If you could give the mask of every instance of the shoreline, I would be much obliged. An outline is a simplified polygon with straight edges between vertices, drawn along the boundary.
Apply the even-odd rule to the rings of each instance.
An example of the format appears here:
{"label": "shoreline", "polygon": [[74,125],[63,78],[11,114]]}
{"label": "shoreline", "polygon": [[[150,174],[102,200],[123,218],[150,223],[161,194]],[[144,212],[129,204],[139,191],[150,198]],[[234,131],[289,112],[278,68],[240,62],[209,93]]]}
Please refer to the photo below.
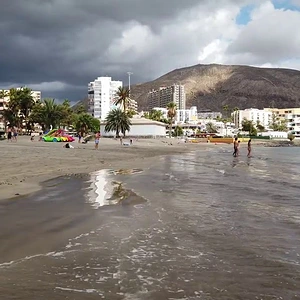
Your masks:
{"label": "shoreline", "polygon": [[121,146],[119,141],[114,139],[100,139],[99,149],[95,151],[93,142],[86,144],[79,144],[77,141],[72,143],[75,149],[69,149],[63,148],[64,143],[48,143],[35,141],[31,142],[27,136],[20,136],[17,143],[2,141],[0,143],[1,162],[0,185],[0,201],[2,201],[29,195],[42,189],[43,182],[62,176],[81,174],[86,174],[103,169],[132,169],[134,168],[145,169],[158,162],[159,157],[167,155],[172,155],[181,154],[214,146],[207,143],[183,143],[176,139],[148,139],[134,140],[133,146]]}
{"label": "shoreline", "polygon": [[[79,144],[77,141],[72,143],[75,149],[69,149],[63,148],[64,143],[51,143],[35,141],[31,142],[28,136],[20,136],[17,143],[4,141],[0,141],[1,168],[0,177],[0,201],[21,197],[41,190],[43,182],[62,176],[81,174],[86,174],[103,169],[145,169],[158,162],[159,158],[166,155],[176,155],[218,146],[228,146],[231,150],[232,144],[212,143],[207,143],[203,141],[199,143],[185,143],[178,139],[142,139],[134,140],[133,146],[121,146],[119,141],[114,139],[102,138],[98,150],[94,150],[94,142],[92,141],[87,144]],[[286,147],[290,142],[288,141],[253,141],[254,147]],[[292,146],[298,146],[297,142]]]}

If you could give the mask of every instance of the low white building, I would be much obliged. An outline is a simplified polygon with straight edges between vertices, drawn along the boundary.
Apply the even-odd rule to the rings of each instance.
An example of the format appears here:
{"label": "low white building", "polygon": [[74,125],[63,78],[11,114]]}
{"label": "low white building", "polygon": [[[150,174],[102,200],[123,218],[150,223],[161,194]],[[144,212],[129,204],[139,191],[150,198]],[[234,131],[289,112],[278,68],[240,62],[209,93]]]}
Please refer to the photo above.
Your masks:
{"label": "low white building", "polygon": [[258,136],[266,137],[270,137],[272,139],[286,139],[288,138],[288,134],[287,132],[275,131],[267,131],[269,132],[264,132],[258,133]]}
{"label": "low white building", "polygon": [[[161,122],[151,120],[144,118],[140,118],[136,117],[131,119],[132,124],[130,128],[130,132],[126,132],[126,136],[135,137],[156,138],[162,137],[166,137],[166,124]],[[105,132],[105,128],[106,122],[101,122],[100,129],[101,136],[106,137],[115,137],[116,132]]]}
{"label": "low white building", "polygon": [[[196,124],[198,121],[197,107],[195,106],[194,106],[189,109],[182,109],[176,110],[175,123],[176,125],[185,123]],[[162,112],[164,118],[168,118],[167,114],[168,112],[168,108],[154,107],[153,110],[157,110]]]}
{"label": "low white building", "polygon": [[240,110],[235,111],[230,115],[232,115],[234,124],[235,124],[236,128],[242,128],[242,121],[245,119],[252,121],[255,127],[258,123],[266,128],[268,128],[272,120],[272,113],[271,111],[255,109],[256,108],[248,108],[250,109]]}

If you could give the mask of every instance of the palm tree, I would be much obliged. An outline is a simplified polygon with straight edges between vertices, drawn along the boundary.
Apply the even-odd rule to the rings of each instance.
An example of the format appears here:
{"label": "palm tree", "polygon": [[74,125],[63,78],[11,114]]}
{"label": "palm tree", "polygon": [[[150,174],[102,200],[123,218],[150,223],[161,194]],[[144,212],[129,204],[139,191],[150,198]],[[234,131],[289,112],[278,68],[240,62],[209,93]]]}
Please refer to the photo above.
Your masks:
{"label": "palm tree", "polygon": [[79,113],[81,114],[74,115],[73,118],[73,125],[76,130],[79,134],[80,131],[81,135],[82,136],[83,136],[90,131],[95,132],[99,131],[100,127],[100,121],[89,114],[87,113]]}
{"label": "palm tree", "polygon": [[119,137],[120,132],[121,132],[125,138],[125,135],[126,131],[130,132],[130,126],[132,125],[129,117],[126,113],[119,108],[118,108],[111,110],[108,114],[106,118],[105,132],[109,132],[111,131],[116,132],[116,137]]}
{"label": "palm tree", "polygon": [[130,100],[130,90],[127,88],[123,87],[119,87],[116,93],[117,98],[114,103],[116,105],[121,105],[119,106],[123,107],[123,111],[126,112],[127,110],[128,105]]}
{"label": "palm tree", "polygon": [[168,111],[167,114],[167,115],[169,119],[169,126],[170,124],[169,131],[169,136],[171,139],[172,133],[172,127],[174,119],[176,115],[176,104],[174,102],[170,102],[167,106]]}
{"label": "palm tree", "polygon": [[54,99],[45,99],[41,102],[37,102],[34,106],[31,113],[30,117],[30,121],[33,123],[38,123],[42,126],[43,130],[48,130],[52,128],[52,129],[58,126],[61,120],[63,115],[62,110],[60,105],[56,104]]}

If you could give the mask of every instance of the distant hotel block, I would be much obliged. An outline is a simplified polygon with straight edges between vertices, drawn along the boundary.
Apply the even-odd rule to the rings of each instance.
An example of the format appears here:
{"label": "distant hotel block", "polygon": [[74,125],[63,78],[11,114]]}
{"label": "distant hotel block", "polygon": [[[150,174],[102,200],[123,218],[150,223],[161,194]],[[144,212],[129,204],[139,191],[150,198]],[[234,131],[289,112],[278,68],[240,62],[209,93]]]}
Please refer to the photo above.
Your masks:
{"label": "distant hotel block", "polygon": [[114,102],[116,98],[116,93],[119,87],[122,87],[123,85],[122,81],[113,81],[111,77],[99,77],[88,84],[88,95],[89,103],[88,112],[93,116],[103,121],[107,116],[109,112],[114,106]]}
{"label": "distant hotel block", "polygon": [[184,88],[184,86],[182,85],[173,84],[172,86],[165,87],[161,87],[157,90],[153,90],[149,92],[148,97],[149,108],[150,110],[156,107],[158,107],[165,108],[169,102],[174,102],[179,110],[185,110],[186,106],[186,96]]}

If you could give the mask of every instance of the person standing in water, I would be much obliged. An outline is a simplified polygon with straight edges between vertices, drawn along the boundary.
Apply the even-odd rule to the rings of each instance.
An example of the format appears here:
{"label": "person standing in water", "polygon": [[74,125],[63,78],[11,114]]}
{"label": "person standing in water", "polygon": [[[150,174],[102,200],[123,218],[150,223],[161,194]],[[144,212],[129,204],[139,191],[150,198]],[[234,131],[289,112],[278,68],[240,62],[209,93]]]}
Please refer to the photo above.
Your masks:
{"label": "person standing in water", "polygon": [[234,150],[233,155],[235,158],[238,154],[238,146],[239,146],[238,142],[238,138],[236,137],[234,141],[234,145],[232,146],[234,146]]}
{"label": "person standing in water", "polygon": [[99,145],[100,137],[100,131],[98,131],[95,135],[95,149],[97,150]]}
{"label": "person standing in water", "polygon": [[248,152],[247,157],[250,157],[251,155],[251,149],[252,151],[251,143],[251,139],[249,139],[248,144]]}

